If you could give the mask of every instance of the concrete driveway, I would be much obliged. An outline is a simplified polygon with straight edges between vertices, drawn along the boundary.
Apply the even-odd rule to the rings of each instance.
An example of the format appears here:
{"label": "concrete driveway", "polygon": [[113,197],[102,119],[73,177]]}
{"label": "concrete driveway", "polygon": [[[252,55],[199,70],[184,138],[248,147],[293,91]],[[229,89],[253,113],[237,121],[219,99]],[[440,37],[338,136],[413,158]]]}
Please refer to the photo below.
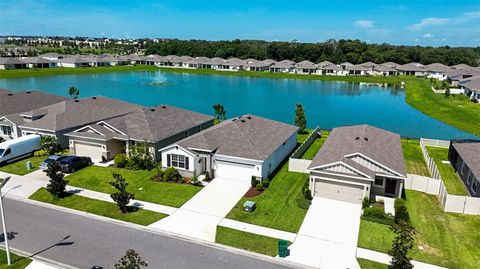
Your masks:
{"label": "concrete driveway", "polygon": [[217,224],[222,220],[250,188],[250,182],[244,180],[240,180],[221,178],[215,178],[205,187],[170,216],[148,226],[158,229],[203,240],[214,242]]}
{"label": "concrete driveway", "polygon": [[335,268],[359,268],[356,258],[356,249],[359,230],[361,210],[361,205],[352,203],[323,198],[315,197],[308,211],[297,236],[294,242],[290,247],[290,255],[286,258],[292,261],[322,269]]}

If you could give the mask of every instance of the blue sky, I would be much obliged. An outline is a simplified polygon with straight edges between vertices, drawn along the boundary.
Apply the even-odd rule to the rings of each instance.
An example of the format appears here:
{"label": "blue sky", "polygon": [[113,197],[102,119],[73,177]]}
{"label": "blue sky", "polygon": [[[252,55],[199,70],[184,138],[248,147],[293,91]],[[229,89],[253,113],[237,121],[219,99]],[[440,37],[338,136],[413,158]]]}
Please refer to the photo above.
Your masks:
{"label": "blue sky", "polygon": [[287,41],[296,39],[302,42],[317,42],[332,38],[358,39],[372,43],[384,43],[411,45],[421,45],[480,46],[480,0],[428,1],[333,1],[313,0],[307,1],[263,1],[259,0],[189,1],[178,0],[166,1],[127,1],[75,0],[69,1],[47,0],[0,0],[0,35],[55,35],[134,38],[141,37],[154,37],[215,40],[246,39],[280,40]]}

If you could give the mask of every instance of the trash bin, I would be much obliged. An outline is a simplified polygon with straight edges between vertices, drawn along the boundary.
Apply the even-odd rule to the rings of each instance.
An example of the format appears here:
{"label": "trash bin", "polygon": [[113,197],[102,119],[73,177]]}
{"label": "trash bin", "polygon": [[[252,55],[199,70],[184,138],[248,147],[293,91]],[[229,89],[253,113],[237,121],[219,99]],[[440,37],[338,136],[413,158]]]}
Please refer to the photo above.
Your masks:
{"label": "trash bin", "polygon": [[33,168],[32,162],[31,161],[27,161],[26,164],[26,169],[28,170],[32,170]]}
{"label": "trash bin", "polygon": [[254,211],[256,207],[256,203],[252,201],[246,201],[243,206],[244,206],[244,210],[248,212],[252,212]]}
{"label": "trash bin", "polygon": [[279,240],[278,243],[278,256],[282,258],[284,258],[288,256],[288,241],[284,240]]}

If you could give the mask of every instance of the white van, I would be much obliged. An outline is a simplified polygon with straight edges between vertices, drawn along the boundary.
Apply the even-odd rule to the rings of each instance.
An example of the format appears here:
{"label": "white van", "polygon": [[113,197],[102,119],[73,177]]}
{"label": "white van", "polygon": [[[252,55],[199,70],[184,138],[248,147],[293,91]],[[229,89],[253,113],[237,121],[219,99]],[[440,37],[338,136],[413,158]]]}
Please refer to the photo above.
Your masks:
{"label": "white van", "polygon": [[28,135],[18,138],[10,140],[0,143],[0,166],[12,161],[31,155],[33,155],[33,153],[41,148],[41,139],[40,135]]}

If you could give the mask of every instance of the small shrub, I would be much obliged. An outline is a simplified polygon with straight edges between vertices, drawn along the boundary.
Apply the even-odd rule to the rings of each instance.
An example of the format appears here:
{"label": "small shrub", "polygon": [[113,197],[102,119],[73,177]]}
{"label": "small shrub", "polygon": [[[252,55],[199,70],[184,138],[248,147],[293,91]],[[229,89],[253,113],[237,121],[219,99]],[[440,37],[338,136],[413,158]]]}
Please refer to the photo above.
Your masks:
{"label": "small shrub", "polygon": [[368,197],[364,197],[362,201],[362,209],[364,209],[368,207],[369,207],[370,203],[370,199]]}
{"label": "small shrub", "polygon": [[363,212],[362,219],[374,222],[388,225],[392,225],[394,223],[392,217],[386,214],[385,214],[383,209],[379,207],[366,207]]}
{"label": "small shrub", "polygon": [[252,176],[251,179],[251,186],[252,188],[257,186],[258,182],[258,181],[255,176]]}
{"label": "small shrub", "polygon": [[47,156],[49,155],[49,151],[46,149],[41,149],[34,152],[34,154],[35,157],[42,157]]}
{"label": "small shrub", "polygon": [[302,192],[304,196],[304,198],[308,200],[312,200],[313,198],[311,194],[311,192],[309,186],[309,181],[307,181],[309,180],[305,181],[304,186],[303,184]]}
{"label": "small shrub", "polygon": [[263,191],[263,185],[260,183],[259,182],[256,186],[256,189],[259,191]]}
{"label": "small shrub", "polygon": [[404,222],[409,222],[409,214],[407,209],[405,200],[401,199],[402,198],[398,198],[396,199],[395,200],[394,206],[395,212],[394,220],[397,224],[400,220],[406,221]]}
{"label": "small shrub", "polygon": [[114,161],[115,165],[119,168],[124,168],[127,164],[128,161],[127,158],[126,154],[117,154],[116,156],[115,154]]}
{"label": "small shrub", "polygon": [[179,174],[178,170],[172,167],[171,167],[164,169],[163,177],[164,181],[170,181],[177,182],[183,177]]}
{"label": "small shrub", "polygon": [[270,184],[270,180],[268,179],[264,179],[262,182],[263,187],[264,189],[268,188]]}
{"label": "small shrub", "polygon": [[310,207],[311,203],[311,201],[307,199],[304,198],[304,197],[300,197],[295,200],[298,207],[304,209],[308,209]]}

